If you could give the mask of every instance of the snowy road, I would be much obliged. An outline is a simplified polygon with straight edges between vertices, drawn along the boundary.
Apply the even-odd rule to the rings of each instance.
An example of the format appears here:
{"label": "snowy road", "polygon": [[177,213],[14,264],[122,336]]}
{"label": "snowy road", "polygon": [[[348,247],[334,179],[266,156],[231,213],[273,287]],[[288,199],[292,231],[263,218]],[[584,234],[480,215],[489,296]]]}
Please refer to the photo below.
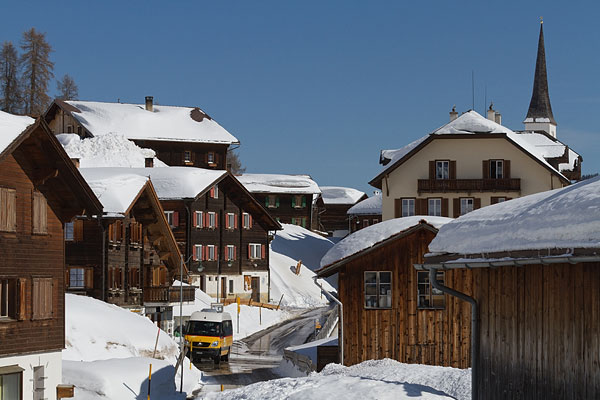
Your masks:
{"label": "snowy road", "polygon": [[319,319],[321,323],[325,322],[327,313],[331,311],[331,307],[321,307],[319,308],[302,311],[298,316],[247,337],[240,341],[234,342],[230,362],[216,366],[211,362],[202,362],[194,365],[203,371],[205,384],[201,392],[193,394],[198,395],[204,392],[220,391],[222,384],[227,389],[243,386],[253,383],[281,377],[273,373],[273,368],[277,367],[281,361],[284,348],[305,343],[314,332],[315,319]]}

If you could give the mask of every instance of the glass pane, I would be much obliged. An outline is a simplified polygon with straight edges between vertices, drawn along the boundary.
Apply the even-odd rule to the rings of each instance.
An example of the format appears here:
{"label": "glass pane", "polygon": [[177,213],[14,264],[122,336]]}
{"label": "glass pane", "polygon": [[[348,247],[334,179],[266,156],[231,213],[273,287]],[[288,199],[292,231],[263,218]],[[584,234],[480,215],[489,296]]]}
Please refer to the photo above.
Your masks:
{"label": "glass pane", "polygon": [[382,308],[391,308],[391,293],[390,295],[380,296],[379,297],[379,307]]}
{"label": "glass pane", "polygon": [[379,287],[379,294],[382,295],[386,295],[391,294],[391,284],[381,284]]}
{"label": "glass pane", "polygon": [[375,284],[366,284],[365,287],[365,293],[368,295],[376,295],[377,293],[377,285]]}
{"label": "glass pane", "polygon": [[377,281],[377,276],[376,272],[365,272],[365,283],[371,283],[375,284]]}
{"label": "glass pane", "polygon": [[368,308],[376,308],[377,306],[377,296],[365,296],[365,307]]}
{"label": "glass pane", "polygon": [[9,399],[20,399],[21,397],[20,389],[21,373],[13,374],[4,375],[0,376],[0,400]]}
{"label": "glass pane", "polygon": [[381,272],[379,273],[380,283],[391,283],[391,272]]}

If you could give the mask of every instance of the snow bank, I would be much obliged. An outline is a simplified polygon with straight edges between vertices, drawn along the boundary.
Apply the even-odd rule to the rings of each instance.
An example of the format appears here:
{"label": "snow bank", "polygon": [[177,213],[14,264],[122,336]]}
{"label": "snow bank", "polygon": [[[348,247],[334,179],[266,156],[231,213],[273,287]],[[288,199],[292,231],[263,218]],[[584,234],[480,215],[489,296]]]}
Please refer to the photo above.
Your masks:
{"label": "snow bank", "polygon": [[196,399],[245,400],[306,399],[369,399],[388,400],[421,398],[422,399],[452,399],[465,400],[470,399],[470,370],[463,370],[452,368],[400,363],[390,359],[366,361],[351,367],[346,367],[336,364],[329,364],[322,372],[299,378],[286,378],[262,382],[241,388],[218,393],[208,393]]}
{"label": "snow bank", "polygon": [[315,181],[308,175],[295,175],[273,174],[243,174],[237,177],[240,182],[252,193],[279,193],[302,194],[319,194],[321,191]]}
{"label": "snow bank", "polygon": [[154,167],[166,167],[167,165],[158,159],[154,150],[139,147],[133,142],[129,140],[120,134],[111,133],[101,136],[82,139],[76,134],[58,134],[57,137],[63,146],[69,157],[80,159],[80,168],[107,167],[134,167],[141,168],[145,167],[145,158],[153,158]]}
{"label": "snow bank", "polygon": [[347,212],[348,215],[372,215],[376,214],[381,215],[382,213],[382,194],[377,194],[358,203],[351,207]]}
{"label": "snow bank", "polygon": [[237,139],[198,108],[154,105],[152,111],[146,111],[145,105],[118,103],[111,103],[84,101],[66,101],[79,110],[71,113],[93,136],[98,136],[115,133],[125,136],[129,139],[142,139],[227,144],[240,143]]}
{"label": "snow bank", "polygon": [[600,176],[565,188],[530,195],[476,210],[461,217],[441,228],[438,234],[428,247],[432,253],[476,254],[522,250],[584,248],[600,248]]}
{"label": "snow bank", "polygon": [[[277,232],[275,237],[270,246],[271,296],[277,302],[283,293],[282,305],[303,308],[323,305],[328,303],[326,297],[321,295],[319,287],[313,282],[314,272],[319,266],[319,259],[334,245],[331,241],[299,226],[287,224],[282,224],[283,230]],[[336,290],[328,282],[319,280],[327,291]],[[300,274],[296,275],[295,270],[298,260],[302,261]]]}
{"label": "snow bank", "polygon": [[322,197],[325,204],[354,204],[360,200],[365,194],[365,193],[356,189],[344,187],[326,186],[321,186]]}
{"label": "snow bank", "polygon": [[35,119],[25,116],[19,116],[0,111],[0,153],[4,151],[27,127],[35,122]]}
{"label": "snow bank", "polygon": [[391,237],[419,224],[423,220],[438,229],[452,220],[451,218],[430,216],[412,216],[410,217],[403,217],[385,221],[368,227],[355,232],[345,238],[330,249],[323,257],[320,262],[320,266],[324,267],[367,249]]}

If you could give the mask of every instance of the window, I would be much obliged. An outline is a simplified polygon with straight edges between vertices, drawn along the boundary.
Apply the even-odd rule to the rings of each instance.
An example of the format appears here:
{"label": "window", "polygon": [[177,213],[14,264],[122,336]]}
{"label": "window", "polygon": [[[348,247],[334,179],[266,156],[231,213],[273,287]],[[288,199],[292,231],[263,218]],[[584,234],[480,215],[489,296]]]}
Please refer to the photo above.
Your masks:
{"label": "window", "polygon": [[83,228],[84,220],[77,219],[72,222],[64,223],[64,235],[65,241],[73,241],[75,242],[83,240]]}
{"label": "window", "polygon": [[[122,289],[123,287],[123,272],[122,268],[116,267],[109,267],[108,270],[108,275],[109,289]],[[153,283],[156,282],[153,279]]]}
{"label": "window", "polygon": [[169,226],[173,227],[174,221],[174,211],[164,211],[165,216],[167,220]]}
{"label": "window", "polygon": [[216,260],[216,255],[215,246],[213,245],[207,245],[206,258],[208,261],[212,261]]}
{"label": "window", "polygon": [[214,164],[215,162],[215,156],[214,152],[208,152],[207,155],[207,163],[210,164]]}
{"label": "window", "polygon": [[47,234],[47,203],[45,198],[42,193],[35,191],[33,193],[33,207],[32,214],[33,234]]}
{"label": "window", "polygon": [[69,287],[72,288],[84,288],[85,286],[85,272],[84,268],[69,268]]}
{"label": "window", "polygon": [[377,272],[379,271],[367,271],[364,273],[365,289],[365,308],[371,309],[384,308],[391,308],[392,302],[391,272],[387,271]]}
{"label": "window", "polygon": [[491,201],[490,202],[491,204],[495,204],[507,201],[508,200],[510,200],[510,198],[504,197],[491,197]]}
{"label": "window", "polygon": [[229,280],[229,294],[233,294],[234,292],[234,282],[233,280]]}
{"label": "window", "polygon": [[449,161],[436,161],[436,179],[449,179]]}
{"label": "window", "polygon": [[216,228],[217,226],[216,217],[216,213],[214,212],[208,212],[208,228]]}
{"label": "window", "polygon": [[195,219],[194,224],[196,228],[203,228],[203,220],[204,216],[202,211],[195,211],[194,216]]}
{"label": "window", "polygon": [[252,225],[252,219],[250,214],[248,213],[243,213],[243,228],[246,229],[251,229]]}
{"label": "window", "polygon": [[129,230],[130,228],[129,235],[131,244],[141,244],[143,241],[143,227],[141,223],[135,222],[131,222],[129,225]]}
{"label": "window", "polygon": [[16,190],[7,188],[0,188],[0,231],[16,232]]}
{"label": "window", "polygon": [[428,199],[428,215],[431,216],[441,216],[442,212],[441,208],[442,206],[442,202],[440,198],[432,198]]}
{"label": "window", "polygon": [[503,164],[504,164],[503,160],[490,160],[490,178],[495,179],[501,179],[504,177],[503,174]]}
{"label": "window", "polygon": [[292,197],[292,207],[295,208],[305,208],[306,206],[306,200],[305,196],[299,195],[295,195],[293,196]]}
{"label": "window", "polygon": [[266,207],[269,208],[278,208],[279,206],[279,197],[275,195],[269,195],[265,198],[266,202]]}
{"label": "window", "polygon": [[53,278],[33,278],[33,319],[48,319],[53,317]]}
{"label": "window", "polygon": [[252,243],[250,244],[249,245],[249,258],[252,259],[259,259],[263,258],[262,256],[264,253],[263,246],[260,244],[256,244]]}
{"label": "window", "polygon": [[14,310],[16,303],[16,297],[14,279],[0,279],[0,318],[10,318],[14,317]]}
{"label": "window", "polygon": [[184,162],[187,163],[192,163],[192,152],[190,151],[184,151]]}
{"label": "window", "polygon": [[[430,284],[429,277],[429,271],[417,271],[418,308],[445,308],[445,298],[444,293],[435,288]],[[436,277],[439,282],[444,283],[444,271],[438,271]]]}
{"label": "window", "polygon": [[237,224],[236,215],[233,213],[227,213],[226,218],[226,228],[229,229],[233,229],[237,228]]}
{"label": "window", "polygon": [[227,245],[226,248],[225,260],[228,261],[237,259],[236,258],[236,250],[234,245]]}
{"label": "window", "polygon": [[210,189],[210,190],[209,194],[210,198],[218,199],[219,195],[219,190],[217,184]]}
{"label": "window", "polygon": [[375,224],[377,224],[379,222],[378,219],[373,219],[372,223]]}
{"label": "window", "polygon": [[22,373],[23,369],[17,366],[11,366],[7,367],[1,368],[7,372],[0,374],[0,400],[22,399],[22,394],[21,390],[22,386]]}
{"label": "window", "polygon": [[291,220],[291,224],[304,227],[305,229],[306,225],[306,217],[292,217]]}
{"label": "window", "polygon": [[460,215],[464,215],[474,210],[474,199],[472,198],[460,198]]}
{"label": "window", "polygon": [[73,133],[73,126],[71,125],[67,125],[67,133]]}
{"label": "window", "polygon": [[194,252],[193,257],[194,261],[203,260],[203,246],[201,245],[198,244],[194,245]]}
{"label": "window", "polygon": [[369,226],[369,221],[368,219],[364,219],[363,222],[363,228],[365,228]]}
{"label": "window", "polygon": [[72,222],[66,222],[64,226],[64,237],[65,241],[73,241],[74,239],[74,223]]}
{"label": "window", "polygon": [[140,286],[140,272],[139,268],[131,268],[130,266],[129,271],[129,284],[130,288],[139,288]]}
{"label": "window", "polygon": [[414,216],[415,214],[415,199],[409,198],[405,198],[403,199],[402,200],[402,212],[401,217]]}

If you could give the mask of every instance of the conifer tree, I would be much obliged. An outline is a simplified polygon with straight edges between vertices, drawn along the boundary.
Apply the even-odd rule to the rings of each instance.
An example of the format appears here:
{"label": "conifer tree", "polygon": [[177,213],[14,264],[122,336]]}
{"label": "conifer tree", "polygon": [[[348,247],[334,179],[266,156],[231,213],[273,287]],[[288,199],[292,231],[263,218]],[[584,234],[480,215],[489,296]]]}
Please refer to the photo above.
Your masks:
{"label": "conifer tree", "polygon": [[21,97],[18,73],[18,55],[16,50],[11,42],[4,42],[0,51],[0,110],[15,114],[21,112]]}
{"label": "conifer tree", "polygon": [[57,82],[58,98],[62,100],[78,100],[78,87],[75,82],[73,78],[69,75],[65,74],[62,79]]}
{"label": "conifer tree", "polygon": [[24,110],[26,114],[37,116],[42,114],[49,103],[50,99],[47,93],[49,81],[53,78],[54,63],[50,61],[50,55],[52,48],[45,38],[45,33],[39,32],[32,28],[28,31],[24,32],[21,44],[21,48],[23,52],[20,59],[22,70],[22,84],[23,90]]}

